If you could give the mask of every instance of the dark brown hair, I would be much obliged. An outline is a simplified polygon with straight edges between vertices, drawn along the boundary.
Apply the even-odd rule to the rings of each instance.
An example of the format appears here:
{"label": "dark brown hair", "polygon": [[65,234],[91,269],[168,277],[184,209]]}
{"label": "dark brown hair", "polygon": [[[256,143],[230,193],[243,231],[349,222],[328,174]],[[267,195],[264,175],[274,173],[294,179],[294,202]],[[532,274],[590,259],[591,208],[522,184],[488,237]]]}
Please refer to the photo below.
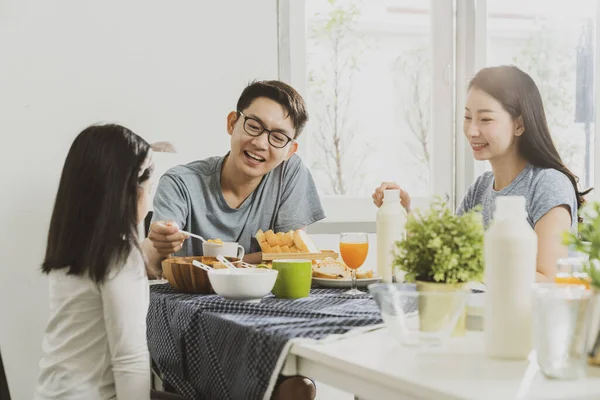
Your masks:
{"label": "dark brown hair", "polygon": [[295,89],[283,82],[274,80],[268,81],[253,81],[244,89],[237,103],[237,110],[242,112],[251,105],[254,100],[261,97],[268,98],[278,103],[284,108],[291,119],[295,130],[295,134],[294,139],[300,135],[308,119],[308,114],[304,100]]}
{"label": "dark brown hair", "polygon": [[135,247],[139,248],[137,241],[138,199],[140,184],[149,179],[152,173],[152,166],[138,174],[150,148],[148,143],[125,127],[110,124],[90,126],[81,132],[72,144],[65,161],[50,223],[45,258],[41,268],[45,274],[53,270],[68,268],[67,274],[83,276],[88,275],[95,283],[103,282],[112,264],[123,263]]}
{"label": "dark brown hair", "polygon": [[518,143],[520,154],[532,165],[543,168],[554,168],[567,176],[573,185],[577,199],[578,209],[585,201],[584,196],[591,191],[591,188],[581,193],[578,188],[578,179],[564,164],[552,140],[548,126],[540,93],[536,84],[530,76],[515,66],[495,66],[481,69],[470,82],[469,89],[476,88],[485,92],[497,100],[508,113],[515,119],[521,116],[523,121],[524,131]]}

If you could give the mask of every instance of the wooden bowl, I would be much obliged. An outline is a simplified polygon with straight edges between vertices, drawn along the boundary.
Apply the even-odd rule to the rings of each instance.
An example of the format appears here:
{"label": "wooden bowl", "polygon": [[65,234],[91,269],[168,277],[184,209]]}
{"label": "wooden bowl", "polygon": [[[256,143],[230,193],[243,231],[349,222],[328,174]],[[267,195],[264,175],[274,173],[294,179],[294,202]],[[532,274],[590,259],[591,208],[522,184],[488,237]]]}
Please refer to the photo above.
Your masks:
{"label": "wooden bowl", "polygon": [[[214,291],[210,283],[207,272],[192,265],[192,260],[197,260],[205,264],[219,268],[226,268],[215,257],[193,256],[188,257],[175,257],[167,258],[162,261],[162,265],[163,277],[168,280],[171,286],[179,291],[187,293],[212,294]],[[242,259],[230,257],[225,258],[237,266]]]}

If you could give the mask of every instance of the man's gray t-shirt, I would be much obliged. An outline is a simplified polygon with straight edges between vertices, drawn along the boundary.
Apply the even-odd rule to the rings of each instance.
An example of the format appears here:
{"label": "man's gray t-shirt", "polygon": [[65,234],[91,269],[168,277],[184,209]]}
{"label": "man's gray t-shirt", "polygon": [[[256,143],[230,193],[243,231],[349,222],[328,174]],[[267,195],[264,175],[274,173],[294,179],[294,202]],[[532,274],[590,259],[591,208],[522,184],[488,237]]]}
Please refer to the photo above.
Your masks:
{"label": "man's gray t-shirt", "polygon": [[480,204],[483,208],[482,213],[484,225],[487,229],[493,218],[495,207],[495,199],[499,196],[522,196],[526,198],[527,220],[533,229],[537,223],[550,209],[564,205],[570,209],[573,230],[577,225],[577,201],[574,188],[568,177],[560,171],[549,168],[539,168],[528,164],[508,186],[499,191],[494,190],[494,177],[492,172],[485,172],[469,187],[457,210],[458,215],[470,210]]}
{"label": "man's gray t-shirt", "polygon": [[[293,154],[290,158],[265,175],[259,185],[238,209],[232,208],[227,204],[222,192],[220,179],[223,162],[227,156],[208,158],[172,168],[163,175],[159,182],[153,204],[154,208],[153,221],[166,220],[175,221],[180,228],[202,236],[206,239],[219,239],[226,241],[237,242],[244,247],[246,253],[259,252],[260,248],[254,236],[259,229],[283,232],[300,229],[326,217],[324,213],[312,175],[299,156]],[[177,255],[202,255],[201,241],[189,238]]]}

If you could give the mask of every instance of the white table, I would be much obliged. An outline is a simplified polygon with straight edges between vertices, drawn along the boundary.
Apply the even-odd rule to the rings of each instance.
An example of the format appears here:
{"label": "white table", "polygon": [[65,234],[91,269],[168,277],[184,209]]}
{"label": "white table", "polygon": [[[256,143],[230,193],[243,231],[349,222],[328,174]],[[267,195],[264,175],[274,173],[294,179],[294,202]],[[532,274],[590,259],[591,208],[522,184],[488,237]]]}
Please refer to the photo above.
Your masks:
{"label": "white table", "polygon": [[292,345],[284,367],[284,375],[300,374],[368,400],[423,400],[468,399],[505,400],[509,399],[584,400],[600,399],[600,368],[588,368],[588,377],[578,381],[562,381],[546,380],[528,361],[504,361],[489,359],[483,355],[483,336],[481,332],[468,332],[465,337],[453,339],[447,346],[429,349],[419,349],[398,345],[386,328],[330,342],[300,341]]}

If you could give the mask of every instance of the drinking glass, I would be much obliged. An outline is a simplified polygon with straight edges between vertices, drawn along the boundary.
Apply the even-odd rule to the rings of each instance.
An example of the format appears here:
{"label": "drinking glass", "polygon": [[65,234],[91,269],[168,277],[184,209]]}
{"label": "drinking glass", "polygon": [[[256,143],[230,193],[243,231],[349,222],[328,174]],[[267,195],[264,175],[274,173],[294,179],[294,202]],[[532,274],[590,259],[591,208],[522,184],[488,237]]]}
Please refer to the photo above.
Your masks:
{"label": "drinking glass", "polygon": [[562,258],[557,260],[557,273],[555,277],[555,283],[562,284],[568,284],[585,285],[589,290],[590,284],[590,280],[588,275],[582,270],[585,262],[584,258]]}
{"label": "drinking glass", "polygon": [[343,293],[350,295],[354,295],[363,294],[363,292],[357,290],[356,281],[356,270],[363,265],[368,253],[368,233],[340,233],[340,253],[344,262],[351,270],[352,282],[350,290]]}
{"label": "drinking glass", "polygon": [[586,349],[587,331],[589,320],[588,306],[590,302],[590,292],[583,285],[563,284],[537,284],[534,290],[533,327],[533,342],[541,372],[547,377],[555,379],[576,379],[584,376],[587,358]]}

